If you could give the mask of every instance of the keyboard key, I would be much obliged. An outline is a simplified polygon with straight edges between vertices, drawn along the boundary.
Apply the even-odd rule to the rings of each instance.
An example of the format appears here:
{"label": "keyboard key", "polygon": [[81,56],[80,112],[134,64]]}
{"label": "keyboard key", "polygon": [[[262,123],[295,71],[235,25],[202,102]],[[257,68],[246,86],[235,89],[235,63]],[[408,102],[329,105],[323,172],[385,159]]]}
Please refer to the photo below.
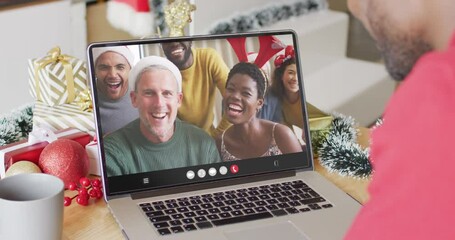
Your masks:
{"label": "keyboard key", "polygon": [[179,205],[182,207],[189,206],[192,204],[188,201],[182,201],[180,203],[179,201]]}
{"label": "keyboard key", "polygon": [[277,207],[281,209],[289,208],[290,206],[286,203],[280,203],[276,205],[278,206]]}
{"label": "keyboard key", "polygon": [[213,205],[215,207],[221,207],[226,205],[222,202],[214,202]]}
{"label": "keyboard key", "polygon": [[222,218],[229,218],[233,216],[228,212],[223,212],[225,213],[221,213],[218,215]]}
{"label": "keyboard key", "polygon": [[170,230],[171,232],[176,233],[184,232],[184,229],[182,227],[178,226],[174,227],[171,227]]}
{"label": "keyboard key", "polygon": [[180,220],[183,222],[181,223],[187,224],[194,223],[195,222],[193,218],[187,218]]}
{"label": "keyboard key", "polygon": [[158,216],[160,217],[155,217],[149,218],[151,222],[155,223],[158,222],[162,222],[171,220],[171,217],[169,216]]}
{"label": "keyboard key", "polygon": [[159,229],[160,228],[165,228],[169,227],[169,224],[166,222],[161,222],[157,223],[152,224],[157,228]]}
{"label": "keyboard key", "polygon": [[321,206],[324,208],[330,208],[334,206],[331,204],[325,204]]}
{"label": "keyboard key", "polygon": [[182,222],[179,220],[171,220],[173,221],[169,221],[169,224],[172,226],[177,226],[182,225]]}
{"label": "keyboard key", "polygon": [[157,230],[160,235],[166,235],[171,234],[171,231],[167,228],[161,228],[163,229],[159,229]]}
{"label": "keyboard key", "polygon": [[164,213],[168,215],[176,214],[178,212],[174,209],[167,209],[163,211],[165,212]]}
{"label": "keyboard key", "polygon": [[162,201],[155,201],[157,202],[153,202],[151,203],[155,206],[158,205],[162,205],[165,203]]}
{"label": "keyboard key", "polygon": [[183,213],[187,212],[190,210],[186,207],[180,207],[176,209],[178,212]]}
{"label": "keyboard key", "polygon": [[217,214],[221,212],[221,210],[217,208],[211,208],[213,209],[209,209],[208,212],[212,214]]}
{"label": "keyboard key", "polygon": [[200,211],[196,211],[196,214],[200,216],[208,215],[210,213],[206,210],[198,210]]}
{"label": "keyboard key", "polygon": [[207,218],[204,216],[199,216],[194,218],[196,222],[203,222],[207,221]]}
{"label": "keyboard key", "polygon": [[263,207],[257,207],[253,209],[257,212],[263,212],[267,211],[267,209]]}
{"label": "keyboard key", "polygon": [[167,208],[176,208],[180,206],[176,203],[168,203],[170,204],[166,204]]}
{"label": "keyboard key", "polygon": [[184,225],[183,227],[186,231],[190,231],[197,230],[197,227],[195,225],[191,224],[186,224],[188,225]]}
{"label": "keyboard key", "polygon": [[313,198],[301,200],[299,201],[303,204],[307,204],[306,205],[317,203],[324,202],[326,201],[324,198],[320,197],[316,198]]}
{"label": "keyboard key", "polygon": [[317,210],[322,208],[317,204],[309,204],[311,205],[307,205],[313,210]]}
{"label": "keyboard key", "polygon": [[164,205],[157,205],[153,208],[155,208],[155,210],[165,210],[166,208],[166,206]]}
{"label": "keyboard key", "polygon": [[196,227],[199,227],[201,229],[210,228],[214,226],[209,222],[199,222],[195,224],[198,226]]}
{"label": "keyboard key", "polygon": [[244,206],[240,204],[236,204],[238,205],[234,205],[231,207],[235,210],[239,210],[244,209]]}
{"label": "keyboard key", "polygon": [[299,209],[300,212],[306,212],[311,211],[311,209],[306,207],[304,208]]}
{"label": "keyboard key", "polygon": [[153,217],[164,216],[164,212],[162,211],[156,211],[152,212],[149,212],[144,215],[147,215],[147,217]]}
{"label": "keyboard key", "polygon": [[290,214],[294,214],[299,213],[299,210],[293,207],[291,208],[284,209]]}
{"label": "keyboard key", "polygon": [[229,206],[223,206],[225,207],[221,207],[220,210],[224,212],[228,212],[232,211],[232,208]]}
{"label": "keyboard key", "polygon": [[268,212],[262,212],[264,213],[259,213],[250,215],[246,215],[235,217],[217,220],[212,221],[212,223],[216,226],[221,226],[223,225],[237,223],[249,221],[263,219],[273,217],[273,215]]}
{"label": "keyboard key", "polygon": [[211,214],[213,215],[209,215],[206,217],[210,220],[214,220],[219,219],[221,218],[216,214]]}
{"label": "keyboard key", "polygon": [[190,200],[190,203],[194,205],[202,204],[204,202],[202,200],[198,199],[192,199],[194,200]]}
{"label": "keyboard key", "polygon": [[231,214],[234,216],[240,216],[244,215],[242,211],[238,210],[234,210],[236,211],[232,211]]}
{"label": "keyboard key", "polygon": [[281,209],[277,210],[273,210],[271,211],[274,216],[280,216],[287,215],[287,212],[285,210]]}
{"label": "keyboard key", "polygon": [[148,207],[142,207],[142,210],[147,213],[147,212],[151,212],[154,211],[154,208],[150,206],[146,206]]}
{"label": "keyboard key", "polygon": [[246,214],[253,214],[256,212],[252,209],[246,209],[242,211]]}
{"label": "keyboard key", "polygon": [[253,203],[251,202],[250,202],[249,202],[242,205],[246,208],[253,208],[257,206]]}
{"label": "keyboard key", "polygon": [[187,212],[183,214],[185,215],[184,216],[188,218],[193,217],[197,216],[196,215],[196,213],[192,212]]}
{"label": "keyboard key", "polygon": [[206,204],[201,204],[201,207],[204,209],[208,209],[213,208],[213,205],[209,203],[204,203]]}
{"label": "keyboard key", "polygon": [[181,214],[175,214],[171,216],[173,217],[171,218],[176,219],[181,219],[185,217]]}
{"label": "keyboard key", "polygon": [[266,208],[272,211],[273,210],[278,210],[278,207],[277,206],[272,204],[273,205],[270,205],[266,206]]}
{"label": "keyboard key", "polygon": [[201,210],[201,207],[197,205],[192,205],[194,206],[189,206],[188,208],[193,211]]}

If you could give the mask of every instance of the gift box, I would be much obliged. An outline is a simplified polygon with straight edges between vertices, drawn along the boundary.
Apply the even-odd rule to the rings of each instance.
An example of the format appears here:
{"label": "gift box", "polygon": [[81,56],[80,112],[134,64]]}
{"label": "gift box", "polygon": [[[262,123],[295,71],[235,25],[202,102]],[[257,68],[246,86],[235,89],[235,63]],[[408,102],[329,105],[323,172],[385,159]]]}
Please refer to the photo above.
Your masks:
{"label": "gift box", "polygon": [[[6,170],[14,163],[23,160],[27,160],[32,162],[38,165],[40,155],[42,151],[50,142],[44,141],[35,143],[29,139],[6,145],[0,147],[0,174],[1,178],[4,178]],[[55,132],[55,136],[58,138],[64,138],[73,140],[79,143],[84,147],[92,140],[92,136],[87,133],[81,131],[73,128],[69,128]]]}
{"label": "gift box", "polygon": [[44,103],[37,101],[35,104],[33,112],[33,127],[37,127],[46,128],[51,130],[56,131],[68,128],[76,128],[93,136],[95,131],[95,127],[94,118],[93,112],[87,111],[83,111],[77,103],[59,105],[51,107]]}
{"label": "gift box", "polygon": [[88,89],[86,70],[86,63],[83,61],[67,55],[61,54],[60,48],[56,47],[48,51],[48,55],[42,58],[32,59],[28,59],[29,88],[30,94],[37,100],[52,106],[68,103],[72,103],[76,98],[78,93]]}
{"label": "gift box", "polygon": [[85,147],[90,163],[89,173],[95,175],[101,175],[100,172],[100,165],[98,152],[98,148],[97,141],[95,140],[85,146]]}

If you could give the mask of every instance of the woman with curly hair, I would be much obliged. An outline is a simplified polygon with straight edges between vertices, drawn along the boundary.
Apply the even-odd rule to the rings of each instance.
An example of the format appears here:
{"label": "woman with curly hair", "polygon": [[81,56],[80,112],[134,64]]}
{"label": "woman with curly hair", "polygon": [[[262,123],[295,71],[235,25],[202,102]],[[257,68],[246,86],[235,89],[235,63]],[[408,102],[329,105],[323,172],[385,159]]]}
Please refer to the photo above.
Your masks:
{"label": "woman with curly hair", "polygon": [[217,145],[223,161],[228,161],[253,158],[264,156],[271,156],[295,152],[301,152],[302,148],[297,138],[291,130],[291,129],[284,125],[263,119],[257,118],[256,114],[263,105],[266,86],[265,77],[259,68],[255,64],[244,62],[240,62],[231,69],[226,84],[226,91],[223,100],[223,108],[228,121],[234,125],[226,130],[216,139]]}

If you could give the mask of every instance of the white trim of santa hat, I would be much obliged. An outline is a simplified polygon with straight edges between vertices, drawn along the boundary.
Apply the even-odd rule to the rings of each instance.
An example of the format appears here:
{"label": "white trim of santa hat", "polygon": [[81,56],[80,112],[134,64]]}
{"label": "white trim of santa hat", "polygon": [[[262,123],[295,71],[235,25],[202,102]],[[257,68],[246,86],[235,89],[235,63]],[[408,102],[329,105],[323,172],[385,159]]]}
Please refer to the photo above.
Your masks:
{"label": "white trim of santa hat", "polygon": [[177,82],[178,92],[181,93],[182,91],[182,77],[179,69],[170,61],[166,58],[161,57],[157,56],[149,56],[141,59],[132,69],[129,74],[129,79],[133,81],[135,83],[138,76],[142,71],[145,68],[149,66],[156,65],[161,66],[169,70],[174,76]]}
{"label": "white trim of santa hat", "polygon": [[154,21],[152,15],[150,11],[149,0],[112,0],[107,2],[107,19],[110,24],[116,28],[120,29],[127,32],[135,37],[148,37],[153,34],[152,29],[153,31]]}
{"label": "white trim of santa hat", "polygon": [[106,52],[114,52],[119,54],[123,56],[128,62],[131,68],[134,66],[134,56],[133,54],[128,47],[124,46],[116,46],[112,47],[106,47],[94,48],[93,51],[93,57],[95,61],[95,65],[96,63],[96,62],[99,57],[100,56]]}

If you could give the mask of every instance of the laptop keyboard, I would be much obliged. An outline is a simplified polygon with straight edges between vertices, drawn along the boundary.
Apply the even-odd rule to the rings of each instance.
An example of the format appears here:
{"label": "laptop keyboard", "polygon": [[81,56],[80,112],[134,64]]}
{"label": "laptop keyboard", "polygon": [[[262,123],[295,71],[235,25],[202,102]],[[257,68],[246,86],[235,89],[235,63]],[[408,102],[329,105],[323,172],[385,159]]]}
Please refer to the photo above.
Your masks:
{"label": "laptop keyboard", "polygon": [[208,194],[144,203],[139,204],[141,209],[157,230],[160,235],[165,235],[209,228],[230,224],[281,216],[301,213],[333,207],[334,206],[301,180],[296,181],[277,183],[278,184],[263,185],[256,187],[244,188]]}

